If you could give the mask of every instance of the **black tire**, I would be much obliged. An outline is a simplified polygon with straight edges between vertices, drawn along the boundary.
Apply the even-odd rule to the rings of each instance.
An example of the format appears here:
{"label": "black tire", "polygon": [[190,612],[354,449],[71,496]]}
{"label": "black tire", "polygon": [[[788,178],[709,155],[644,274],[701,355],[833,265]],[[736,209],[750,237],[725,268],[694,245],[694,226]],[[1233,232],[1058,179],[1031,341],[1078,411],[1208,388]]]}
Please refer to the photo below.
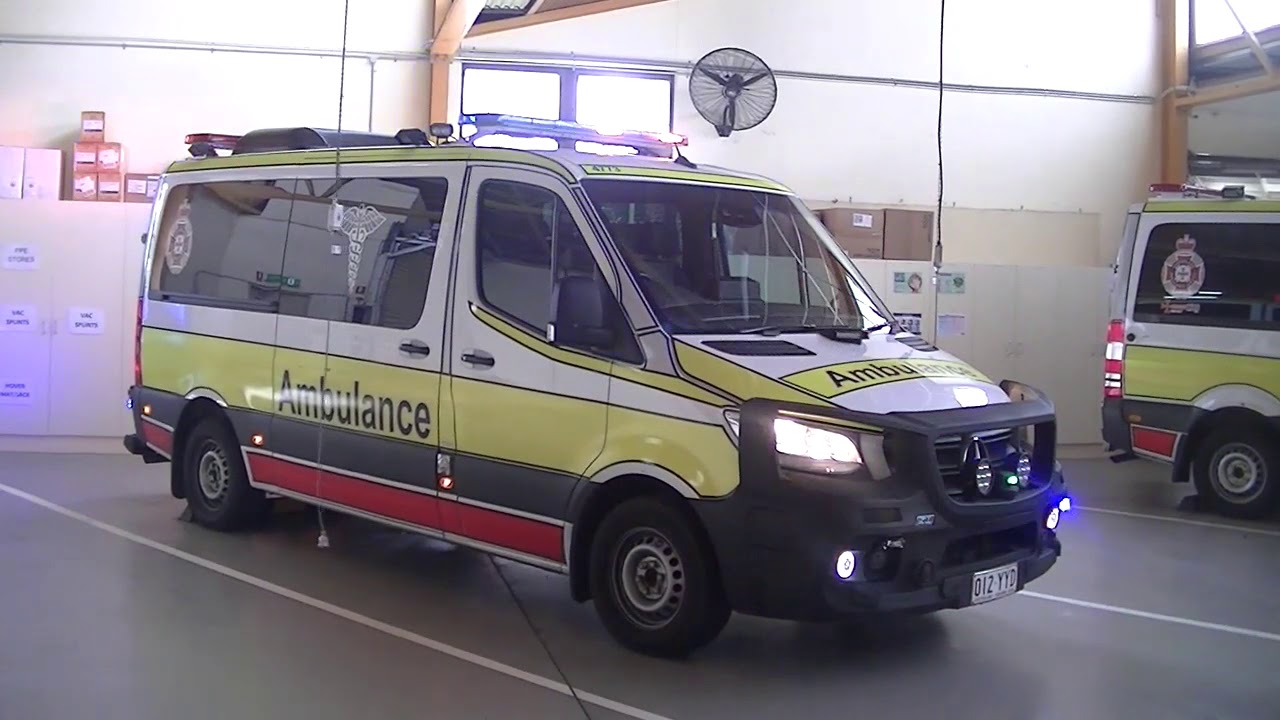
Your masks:
{"label": "black tire", "polygon": [[264,493],[250,486],[238,442],[225,421],[221,417],[211,416],[198,421],[185,439],[182,462],[183,480],[187,503],[194,521],[202,526],[221,531],[232,531],[246,528],[261,522],[268,513],[269,502]]}
{"label": "black tire", "polygon": [[[590,584],[595,608],[606,629],[622,646],[647,655],[669,658],[682,658],[715,639],[727,624],[730,613],[711,549],[699,534],[689,512],[659,498],[643,497],[624,502],[607,514],[594,536],[590,556]],[[643,601],[647,590],[653,603],[648,609],[628,598],[638,597]]]}
{"label": "black tire", "polygon": [[1276,437],[1261,428],[1247,424],[1232,423],[1212,430],[1198,446],[1193,461],[1193,476],[1197,491],[1213,511],[1225,516],[1243,519],[1255,519],[1267,516],[1280,507],[1280,450]]}

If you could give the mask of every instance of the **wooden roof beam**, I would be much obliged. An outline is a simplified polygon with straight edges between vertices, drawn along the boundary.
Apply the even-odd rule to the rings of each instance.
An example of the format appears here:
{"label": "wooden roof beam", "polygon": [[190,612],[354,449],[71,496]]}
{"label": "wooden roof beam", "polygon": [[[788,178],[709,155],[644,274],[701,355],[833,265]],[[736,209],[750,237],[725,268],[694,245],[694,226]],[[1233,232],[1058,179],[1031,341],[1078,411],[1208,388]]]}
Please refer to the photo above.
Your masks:
{"label": "wooden roof beam", "polygon": [[[435,19],[436,29],[430,49],[433,62],[440,60],[451,60],[460,47],[462,41],[472,29],[485,4],[484,0],[452,0],[442,20]],[[437,1],[436,8],[441,5]]]}
{"label": "wooden roof beam", "polygon": [[523,16],[485,22],[472,27],[468,36],[474,37],[539,25],[548,23],[594,15],[606,12],[657,3],[665,0],[597,0],[593,2],[527,14]]}

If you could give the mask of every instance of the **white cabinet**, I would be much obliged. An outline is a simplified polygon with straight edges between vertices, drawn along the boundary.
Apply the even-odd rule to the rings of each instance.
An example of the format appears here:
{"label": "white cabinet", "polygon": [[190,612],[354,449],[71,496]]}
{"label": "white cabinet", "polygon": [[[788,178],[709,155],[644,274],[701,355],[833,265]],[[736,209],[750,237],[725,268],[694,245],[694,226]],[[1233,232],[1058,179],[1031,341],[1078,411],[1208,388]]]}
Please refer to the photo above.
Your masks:
{"label": "white cabinet", "polygon": [[6,206],[6,222],[0,230],[0,249],[7,254],[21,248],[37,262],[7,262],[0,269],[0,312],[34,318],[33,324],[0,332],[0,435],[110,437],[128,433],[129,417],[123,401],[132,372],[132,342],[142,249],[140,239],[149,219],[149,205],[23,201]]}

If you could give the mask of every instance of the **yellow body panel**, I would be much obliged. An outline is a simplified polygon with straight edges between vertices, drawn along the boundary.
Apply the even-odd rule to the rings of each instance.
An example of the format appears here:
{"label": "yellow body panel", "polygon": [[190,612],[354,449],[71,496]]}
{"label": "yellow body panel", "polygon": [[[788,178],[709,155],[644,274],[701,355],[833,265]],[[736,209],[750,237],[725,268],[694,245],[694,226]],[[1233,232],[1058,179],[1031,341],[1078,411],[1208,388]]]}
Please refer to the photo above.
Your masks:
{"label": "yellow body panel", "polygon": [[739,481],[737,449],[722,426],[685,421],[614,406],[608,408],[608,440],[601,454],[586,473],[589,477],[613,465],[624,462],[648,463],[674,473],[702,497],[721,497],[733,492]]}
{"label": "yellow body panel", "polygon": [[274,412],[274,394],[278,386],[273,375],[273,361],[276,350],[268,346],[145,327],[142,336],[142,363],[145,386],[182,396],[201,388],[213,391],[232,406],[269,413]]}
{"label": "yellow body panel", "polygon": [[1149,201],[1144,206],[1144,212],[1155,213],[1232,212],[1257,213],[1280,213],[1280,201],[1260,200],[1212,200],[1160,201]]}
{"label": "yellow body panel", "polygon": [[830,405],[826,401],[800,389],[786,385],[774,379],[757,373],[716,356],[699,348],[677,341],[675,345],[677,360],[683,370],[691,376],[718,388],[740,400],[758,398],[816,405]]}
{"label": "yellow body panel", "polygon": [[960,378],[990,383],[990,379],[967,364],[959,361],[941,360],[884,359],[842,363],[811,369],[785,376],[782,380],[829,399],[853,391],[906,380],[912,380],[923,377],[950,378]]}
{"label": "yellow body panel", "polygon": [[1129,345],[1125,352],[1124,394],[1132,396],[1190,402],[1206,391],[1222,385],[1245,385],[1255,387],[1280,399],[1280,359],[1199,351]]}
{"label": "yellow body panel", "polygon": [[687,181],[699,183],[731,186],[755,190],[764,190],[783,193],[789,192],[785,186],[768,180],[708,172],[700,172],[642,167],[618,164],[583,164],[582,169],[583,173],[589,176],[623,177],[641,179],[653,179]]}

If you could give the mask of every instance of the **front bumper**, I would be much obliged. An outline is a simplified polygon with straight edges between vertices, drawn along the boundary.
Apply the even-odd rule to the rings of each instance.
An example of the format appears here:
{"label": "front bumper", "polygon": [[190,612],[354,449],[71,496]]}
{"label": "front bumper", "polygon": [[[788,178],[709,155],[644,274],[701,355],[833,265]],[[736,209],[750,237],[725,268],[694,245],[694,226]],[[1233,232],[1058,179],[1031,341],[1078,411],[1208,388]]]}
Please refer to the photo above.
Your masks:
{"label": "front bumper", "polygon": [[[695,505],[711,539],[730,604],[740,612],[784,619],[823,620],[864,612],[919,612],[969,606],[974,572],[1018,564],[1018,589],[1048,571],[1062,551],[1056,533],[1046,527],[1046,518],[1066,495],[1064,479],[1054,457],[1055,424],[1052,404],[1029,388],[1017,386],[1021,401],[979,408],[880,415],[752,399],[742,406],[739,439],[741,484],[731,497]],[[885,447],[894,457],[892,477],[876,480],[793,472],[779,467],[771,423],[780,413],[850,421],[883,429]],[[1003,501],[966,502],[949,494],[937,457],[938,438],[1027,426],[1035,427],[1032,486]],[[853,577],[841,580],[834,571],[835,558],[846,549],[858,555]]]}

